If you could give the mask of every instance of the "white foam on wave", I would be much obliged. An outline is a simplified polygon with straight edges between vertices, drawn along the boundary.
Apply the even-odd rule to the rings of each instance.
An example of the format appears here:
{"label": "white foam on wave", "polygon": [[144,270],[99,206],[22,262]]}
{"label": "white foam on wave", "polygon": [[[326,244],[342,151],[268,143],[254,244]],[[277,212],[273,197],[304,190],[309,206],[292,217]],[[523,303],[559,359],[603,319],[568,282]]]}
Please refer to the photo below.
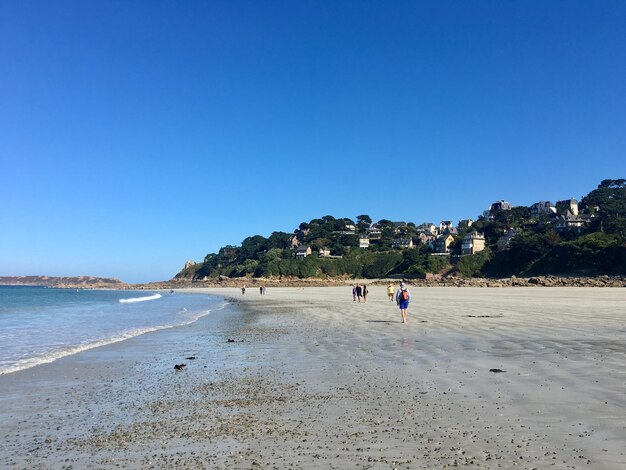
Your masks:
{"label": "white foam on wave", "polygon": [[50,363],[67,356],[75,354],[91,349],[123,341],[148,333],[166,329],[189,325],[195,322],[214,311],[222,310],[229,303],[225,302],[216,308],[202,311],[201,311],[184,321],[170,325],[163,325],[127,331],[111,338],[99,340],[50,352],[40,356],[22,360],[10,366],[4,367],[0,365],[0,375],[2,375],[16,372],[43,364]]}
{"label": "white foam on wave", "polygon": [[154,294],[154,295],[142,297],[130,298],[119,299],[120,304],[121,303],[129,303],[140,302],[158,299],[162,297],[162,295],[160,294]]}

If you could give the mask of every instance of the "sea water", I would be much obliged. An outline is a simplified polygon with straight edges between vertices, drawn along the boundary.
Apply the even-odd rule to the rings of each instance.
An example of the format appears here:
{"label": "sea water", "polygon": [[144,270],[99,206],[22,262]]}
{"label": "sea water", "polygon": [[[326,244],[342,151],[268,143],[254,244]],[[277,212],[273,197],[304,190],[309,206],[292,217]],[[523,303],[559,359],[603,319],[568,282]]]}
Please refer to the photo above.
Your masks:
{"label": "sea water", "polygon": [[205,295],[142,291],[54,289],[42,287],[10,286],[0,286],[0,374],[13,372],[47,362],[91,348],[127,339],[151,331],[188,324],[213,311],[223,308],[224,300],[218,297]]}

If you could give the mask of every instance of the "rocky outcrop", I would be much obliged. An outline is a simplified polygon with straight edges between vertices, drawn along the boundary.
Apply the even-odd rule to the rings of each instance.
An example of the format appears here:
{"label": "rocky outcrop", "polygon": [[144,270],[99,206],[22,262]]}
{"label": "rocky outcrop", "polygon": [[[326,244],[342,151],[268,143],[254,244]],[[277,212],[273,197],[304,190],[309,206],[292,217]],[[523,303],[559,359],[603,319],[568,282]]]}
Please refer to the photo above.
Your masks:
{"label": "rocky outcrop", "polygon": [[[514,287],[626,287],[626,276],[571,277],[543,276],[524,278],[513,277],[498,279],[447,277],[436,274],[425,279],[409,279],[404,281],[409,285],[417,287],[468,287],[491,288]],[[205,278],[201,280],[181,279],[175,279],[171,281],[132,286],[133,288],[146,289],[158,289],[205,287],[240,287],[244,285],[251,287],[263,286],[268,287],[306,287],[345,286],[357,282],[369,285],[380,285],[397,284],[400,279],[354,279],[345,277],[327,278],[315,278],[279,277],[259,278],[249,277],[231,278],[224,276],[213,278]]]}
{"label": "rocky outcrop", "polygon": [[496,279],[476,278],[440,277],[434,277],[422,280],[408,280],[407,282],[411,285],[427,287],[431,286],[454,287],[626,287],[626,277],[622,276],[575,277],[567,276],[540,276],[525,278],[520,278],[513,276],[509,278]]}
{"label": "rocky outcrop", "polygon": [[193,266],[195,266],[197,263],[195,261],[191,260],[187,260],[185,263],[183,270],[186,270]]}

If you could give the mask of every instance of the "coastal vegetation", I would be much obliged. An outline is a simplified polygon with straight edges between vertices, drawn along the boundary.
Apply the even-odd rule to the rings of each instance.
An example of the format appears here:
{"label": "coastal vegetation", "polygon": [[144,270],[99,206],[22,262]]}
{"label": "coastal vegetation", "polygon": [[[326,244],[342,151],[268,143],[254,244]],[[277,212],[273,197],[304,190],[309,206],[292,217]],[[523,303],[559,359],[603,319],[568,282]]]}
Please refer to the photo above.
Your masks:
{"label": "coastal vegetation", "polygon": [[[257,235],[246,237],[239,246],[224,246],[216,253],[207,254],[202,263],[190,263],[177,275],[176,279],[205,280],[220,277],[340,277],[371,278],[394,277],[422,278],[434,275],[454,275],[464,277],[506,277],[510,276],[626,274],[626,179],[606,179],[580,200],[559,201],[556,207],[542,201],[532,206],[511,206],[504,201],[494,204],[474,221],[467,219],[454,227],[444,220],[438,226],[428,223],[419,224],[408,221],[394,222],[385,218],[374,223],[366,213],[354,218],[336,218],[330,215],[304,222],[292,233],[276,231],[268,237]],[[466,241],[476,234],[484,241],[484,249],[466,254]]]}

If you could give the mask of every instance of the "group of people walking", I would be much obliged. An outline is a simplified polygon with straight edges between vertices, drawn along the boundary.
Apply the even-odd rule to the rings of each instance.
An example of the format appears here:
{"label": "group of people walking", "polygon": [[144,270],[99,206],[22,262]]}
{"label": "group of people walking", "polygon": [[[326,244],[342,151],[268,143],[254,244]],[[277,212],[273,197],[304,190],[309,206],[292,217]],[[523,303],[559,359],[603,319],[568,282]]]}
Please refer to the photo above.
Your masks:
{"label": "group of people walking", "polygon": [[[397,289],[390,283],[387,288],[388,301],[395,301],[401,311],[402,323],[407,323],[407,317],[409,302],[410,304],[411,295],[406,285],[402,281]],[[357,283],[352,288],[353,300],[359,302],[361,301],[362,296],[366,303],[368,291],[365,285],[362,286]]]}
{"label": "group of people walking", "polygon": [[[259,290],[260,295],[265,295],[266,293],[266,288],[265,286],[261,286],[260,285]],[[242,295],[245,295],[246,290],[246,286],[244,284],[241,288]]]}
{"label": "group of people walking", "polygon": [[[402,323],[407,323],[407,312],[411,297],[411,295],[406,285],[402,281],[398,288],[394,288],[393,284],[389,284],[387,288],[388,301],[395,301],[401,311]],[[360,303],[362,299],[364,304],[367,302],[367,298],[369,291],[365,283],[364,285],[357,283],[352,286],[353,301]],[[265,295],[266,290],[265,286],[260,286],[259,291],[260,295]],[[241,289],[243,296],[247,290],[245,284]]]}
{"label": "group of people walking", "polygon": [[361,298],[362,299],[365,304],[367,301],[367,296],[369,292],[367,287],[366,285],[362,285],[362,286],[358,283],[354,285],[353,284],[352,289],[353,301],[361,302]]}

